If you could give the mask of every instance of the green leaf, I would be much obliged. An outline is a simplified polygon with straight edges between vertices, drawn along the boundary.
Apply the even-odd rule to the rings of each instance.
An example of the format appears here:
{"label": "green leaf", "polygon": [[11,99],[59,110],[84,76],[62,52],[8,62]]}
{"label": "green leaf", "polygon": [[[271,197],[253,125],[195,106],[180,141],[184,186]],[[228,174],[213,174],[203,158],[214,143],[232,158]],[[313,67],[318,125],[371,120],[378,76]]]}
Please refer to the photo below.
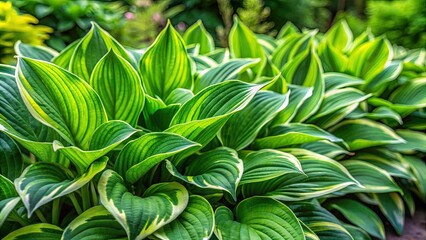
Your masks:
{"label": "green leaf", "polygon": [[318,236],[305,224],[299,219],[299,221],[301,225],[304,232],[304,233],[306,240],[320,240]]}
{"label": "green leaf", "polygon": [[414,79],[409,81],[400,87],[395,90],[389,97],[389,101],[397,105],[404,105],[409,106],[413,108],[421,108],[426,107],[426,78],[420,78]]}
{"label": "green leaf", "polygon": [[262,59],[257,65],[253,67],[253,71],[256,73],[260,72],[264,65],[266,60],[265,54],[262,47],[258,41],[256,35],[242,22],[237,18],[239,17],[234,17],[234,24],[229,33],[229,47],[230,53],[233,58],[257,58]]}
{"label": "green leaf", "polygon": [[58,55],[58,52],[48,47],[31,45],[20,42],[22,41],[17,41],[15,45],[15,51],[18,56],[26,57],[34,59],[42,60],[47,61],[51,61],[54,57]]}
{"label": "green leaf", "polygon": [[348,145],[350,150],[353,151],[365,148],[389,144],[396,144],[404,142],[404,140],[396,134],[393,130],[388,127],[384,125],[370,120],[364,119],[358,119],[354,120],[347,120],[339,124],[331,129],[331,133],[343,139]]}
{"label": "green leaf", "polygon": [[199,44],[200,47],[199,52],[201,54],[205,54],[213,51],[215,47],[213,38],[212,37],[206,30],[201,20],[198,20],[198,21],[188,28],[185,32],[183,36],[184,40],[187,45],[194,44]]}
{"label": "green leaf", "polygon": [[289,85],[289,102],[286,108],[285,108],[276,116],[272,122],[272,125],[286,124],[290,122],[294,117],[302,105],[308,98],[312,96],[312,88],[303,87],[294,85]]}
{"label": "green leaf", "polygon": [[216,225],[215,234],[220,240],[233,239],[285,239],[300,240],[304,239],[303,230],[298,220],[292,211],[282,203],[270,198],[260,197],[254,197],[252,198],[246,199],[239,203],[235,211],[235,221],[231,211],[227,208],[222,206],[217,209],[215,213]]}
{"label": "green leaf", "polygon": [[153,97],[157,96],[164,100],[175,88],[183,88],[190,89],[193,84],[193,77],[191,71],[191,65],[189,56],[186,50],[184,42],[180,35],[173,27],[169,21],[167,25],[162,31],[148,50],[144,54],[139,64],[139,69],[142,79],[143,86],[146,93]]}
{"label": "green leaf", "polygon": [[209,239],[213,233],[215,223],[214,214],[213,210],[210,204],[207,200],[200,196],[195,195],[191,195],[187,206],[183,212],[174,220],[170,223],[161,228],[154,233],[155,237],[162,239]]}
{"label": "green leaf", "polygon": [[272,54],[272,63],[276,66],[281,70],[296,57],[300,54],[306,51],[311,46],[314,36],[317,32],[313,32],[308,34],[289,34],[288,37],[284,38],[282,42],[278,46]]}
{"label": "green leaf", "polygon": [[14,197],[18,196],[18,195],[11,180],[0,174],[0,191],[1,189],[0,196],[0,200],[4,200],[5,199]]}
{"label": "green leaf", "polygon": [[351,88],[345,88],[341,89],[337,89],[328,91],[325,95],[317,114],[310,118],[310,121],[314,121],[315,119],[323,116],[328,115],[341,109],[357,103],[359,103],[365,100],[371,96],[370,94],[365,94],[357,89]]}
{"label": "green leaf", "polygon": [[23,202],[28,212],[28,217],[31,217],[35,210],[49,202],[73,192],[84,186],[86,184],[98,173],[102,171],[106,166],[108,158],[105,157],[93,163],[83,175],[76,177],[67,169],[60,165],[53,163],[44,163],[42,162],[33,164],[27,167],[19,178],[15,179],[15,184],[17,191]]}
{"label": "green leaf", "polygon": [[256,139],[253,146],[257,149],[270,148],[279,148],[291,145],[295,145],[323,140],[327,140],[333,142],[338,142],[342,140],[327,132],[319,128],[314,125],[297,123],[289,123],[291,124],[280,125],[274,126],[270,131],[268,136],[260,139]]}
{"label": "green leaf", "polygon": [[352,185],[343,190],[344,193],[359,192],[366,192],[373,193],[371,192],[379,193],[388,192],[401,191],[401,190],[389,174],[389,173],[382,169],[367,162],[360,160],[356,160],[352,159],[343,161],[341,163],[350,173],[363,187]]}
{"label": "green leaf", "polygon": [[303,144],[301,147],[311,151],[325,156],[331,158],[335,158],[338,156],[345,154],[345,155],[349,155],[350,154],[347,150],[336,144],[325,140],[321,141]]}
{"label": "green leaf", "polygon": [[124,176],[126,181],[133,183],[143,176],[153,167],[165,159],[170,157],[182,151],[199,146],[200,145],[176,134],[170,133],[148,133],[137,139],[126,144],[122,151],[120,153],[115,163],[115,170],[120,173],[121,176]]}
{"label": "green leaf", "polygon": [[125,230],[129,239],[140,240],[150,235],[162,227],[176,219],[184,210],[188,204],[189,198],[187,190],[180,184],[175,182],[163,183],[156,184],[147,189],[142,197],[136,196],[129,192],[125,186],[123,180],[120,175],[110,170],[106,170],[102,175],[99,181],[98,188],[101,202],[104,206],[114,217],[121,225]]}
{"label": "green leaf", "polygon": [[219,138],[223,145],[230,147],[238,151],[239,150],[243,149],[252,143],[262,128],[276,116],[281,111],[288,105],[289,94],[280,94],[268,91],[259,91],[245,108],[237,113],[233,114],[220,131]]}
{"label": "green leaf", "polygon": [[59,55],[58,55],[52,59],[52,63],[53,63],[63,68],[68,69],[69,69],[70,63],[70,61],[77,46],[79,45],[80,41],[81,40],[77,40],[73,42],[60,52]]}
{"label": "green leaf", "polygon": [[192,91],[187,89],[181,88],[176,88],[178,89],[174,89],[167,98],[166,97],[165,103],[170,105],[173,104],[183,104],[190,100],[190,99],[194,97],[194,95]]}
{"label": "green leaf", "polygon": [[329,205],[329,209],[334,209],[338,211],[348,220],[352,223],[361,228],[371,235],[377,238],[381,239],[385,239],[385,231],[383,223],[379,217],[375,212],[366,206],[356,201],[349,199],[338,199],[340,200],[333,201],[333,203]]}
{"label": "green leaf", "polygon": [[356,48],[349,56],[348,71],[355,76],[363,79],[367,82],[369,82],[375,77],[383,71],[387,63],[392,59],[393,53],[392,49],[390,45],[389,41],[382,37],[373,40],[365,43]]}
{"label": "green leaf", "polygon": [[344,71],[347,67],[348,61],[348,57],[345,55],[331,43],[327,42],[324,42],[324,44],[319,46],[322,47],[318,49],[319,54],[319,58],[320,58],[325,72],[340,72]]}
{"label": "green leaf", "polygon": [[379,94],[386,88],[386,84],[396,79],[400,74],[403,68],[403,66],[401,62],[397,61],[394,61],[384,68],[384,70],[377,75],[372,79],[370,81],[366,81],[364,85],[360,88],[365,91],[368,92],[375,93],[375,96]]}
{"label": "green leaf", "polygon": [[289,35],[293,33],[298,33],[299,31],[299,29],[291,22],[289,21],[284,24],[284,25],[280,30],[276,38],[279,39],[286,37]]}
{"label": "green leaf", "polygon": [[79,171],[79,172],[83,172],[92,162],[98,159],[106,154],[115,148],[120,144],[129,138],[134,134],[140,131],[131,127],[128,123],[122,121],[114,120],[105,123],[99,126],[94,132],[90,142],[89,148],[90,149],[86,151],[74,146],[66,147],[59,141],[54,141],[53,146],[54,150],[62,154],[72,161]]}
{"label": "green leaf", "polygon": [[[97,25],[96,23],[92,22],[92,26],[90,30],[80,41],[76,46],[69,61],[69,70],[84,80],[88,82],[93,71],[95,66],[104,55],[111,49],[117,54],[125,59],[134,66],[135,64],[135,60],[132,55],[127,53],[123,46],[122,46],[109,34],[104,30]],[[58,60],[56,59],[55,64]]]}
{"label": "green leaf", "polygon": [[186,182],[202,188],[206,188],[223,190],[231,194],[235,201],[237,200],[236,191],[238,185],[241,179],[243,172],[243,163],[241,159],[239,159],[236,151],[232,149],[224,147],[220,147],[191,158],[186,162],[184,174],[181,174],[168,160],[167,165],[168,171],[174,176]]}
{"label": "green leaf", "polygon": [[[154,98],[148,95],[145,96],[146,99],[144,108],[142,112],[144,120],[146,127],[152,131],[162,131],[168,128],[170,124],[171,120],[180,107],[180,104],[176,104],[166,105],[162,100],[158,98]],[[178,89],[176,89],[168,96],[173,99],[173,94]],[[180,89],[182,88],[177,88]]]}
{"label": "green leaf", "polygon": [[324,80],[322,70],[321,63],[318,57],[315,52],[311,49],[310,49],[299,55],[293,60],[290,63],[286,65],[283,71],[285,79],[290,83],[296,85],[307,87],[313,87],[312,96],[306,100],[298,110],[295,117],[294,116],[294,121],[301,122],[305,120],[316,112],[320,106],[324,93]]}
{"label": "green leaf", "polygon": [[36,223],[38,224],[34,224],[26,226],[12,232],[3,238],[3,240],[13,240],[17,239],[24,240],[57,240],[61,238],[62,233],[62,229],[59,227],[51,224],[45,223]]}
{"label": "green leaf", "polygon": [[402,235],[403,229],[404,227],[405,209],[403,201],[398,193],[383,193],[379,194],[373,194],[375,201],[377,201],[379,207],[381,211],[394,228],[398,235]]}
{"label": "green leaf", "polygon": [[343,73],[335,72],[330,72],[324,74],[325,87],[326,91],[348,87],[353,86],[359,86],[363,84],[365,80],[358,78]]}
{"label": "green leaf", "polygon": [[349,50],[349,48],[352,42],[353,38],[353,36],[351,30],[349,26],[345,20],[340,20],[340,21],[334,24],[333,25],[327,32],[324,36],[322,40],[326,42],[333,46],[340,51],[344,52],[345,51]]}
{"label": "green leaf", "polygon": [[324,156],[302,149],[285,149],[285,151],[296,156],[300,161],[304,174],[297,173],[295,174],[288,174],[265,181],[261,182],[242,185],[242,193],[244,197],[257,195],[268,196],[281,201],[298,201],[318,197],[338,191],[350,185],[359,184],[341,164]]}
{"label": "green leaf", "polygon": [[0,132],[0,173],[8,179],[13,180],[19,176],[23,170],[24,164],[22,160],[21,153],[18,147],[13,140],[6,135]]}
{"label": "green leaf", "polygon": [[16,70],[15,66],[8,65],[4,64],[0,64],[0,73],[8,74],[14,76],[15,74],[15,70]]}
{"label": "green leaf", "polygon": [[141,85],[141,81],[135,69],[123,58],[116,54],[113,50],[109,50],[105,56],[101,58],[94,68],[89,83],[99,95],[104,105],[109,120],[122,120],[135,127],[137,123],[140,114],[143,108],[145,99],[144,93]]}
{"label": "green leaf", "polygon": [[416,151],[426,152],[426,134],[418,131],[414,131],[406,129],[399,129],[395,132],[407,142],[404,143],[394,144],[387,146],[390,149],[394,151],[407,153],[408,154],[416,153]]}
{"label": "green leaf", "polygon": [[290,208],[300,220],[316,234],[321,240],[334,240],[338,239],[347,240],[354,240],[348,231],[343,227],[341,222],[332,214],[324,208],[318,204],[315,200],[314,202],[301,202],[293,203],[289,205]]}
{"label": "green leaf", "polygon": [[349,224],[343,224],[343,226],[350,234],[353,238],[355,240],[371,240],[371,239],[367,232],[366,232],[362,229]]}
{"label": "green leaf", "polygon": [[67,227],[65,228],[61,239],[74,240],[84,240],[95,239],[99,240],[120,239],[127,239],[126,233],[122,227],[118,223],[112,215],[102,206],[98,205],[87,210],[74,219],[73,221],[69,223]]}
{"label": "green leaf", "polygon": [[244,168],[244,172],[241,180],[240,185],[257,182],[260,182],[279,177],[286,174],[293,173],[298,173],[303,174],[302,166],[297,158],[290,154],[283,152],[275,150],[269,149],[263,149],[265,150],[255,151],[250,153],[243,158]]}
{"label": "green leaf", "polygon": [[[9,215],[15,208],[20,201],[20,198],[18,197],[14,197],[5,199],[3,200],[0,196],[0,229],[6,221]],[[0,187],[1,190],[1,185]],[[1,178],[1,174],[0,176]]]}
{"label": "green leaf", "polygon": [[396,112],[389,108],[389,107],[382,106],[377,108],[376,108],[371,112],[363,112],[360,108],[356,109],[350,113],[347,117],[347,118],[352,119],[362,118],[366,118],[374,120],[382,120],[386,119],[389,120],[393,120],[400,124],[402,124],[402,120],[400,115]]}
{"label": "green leaf", "polygon": [[93,89],[85,82],[76,76],[67,71],[52,64],[46,62],[24,58],[18,59],[17,80],[21,95],[28,109],[35,118],[44,124],[53,127],[66,141],[83,149],[88,149],[89,141],[95,129],[107,120],[104,108],[99,97]]}
{"label": "green leaf", "polygon": [[417,157],[413,156],[404,156],[405,161],[409,164],[411,171],[415,178],[414,182],[417,187],[417,190],[421,199],[426,200],[426,175],[424,174],[426,171],[426,166],[425,162],[421,159]]}
{"label": "green leaf", "polygon": [[200,72],[195,80],[194,88],[194,92],[197,93],[207,87],[219,83],[224,82],[227,80],[236,79],[239,73],[259,63],[259,59],[249,59],[251,58],[242,59],[232,59],[219,65]]}

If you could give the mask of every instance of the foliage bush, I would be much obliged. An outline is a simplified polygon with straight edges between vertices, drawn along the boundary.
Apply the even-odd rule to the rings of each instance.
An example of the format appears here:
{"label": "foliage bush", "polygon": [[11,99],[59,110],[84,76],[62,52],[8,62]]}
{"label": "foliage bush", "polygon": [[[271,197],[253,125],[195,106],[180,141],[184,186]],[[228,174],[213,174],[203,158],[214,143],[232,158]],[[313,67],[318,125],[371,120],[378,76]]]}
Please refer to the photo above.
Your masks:
{"label": "foliage bush", "polygon": [[263,35],[256,35],[236,18],[229,36],[229,49],[216,48],[201,23],[189,28],[183,39],[169,23],[149,48],[136,52],[127,50],[95,23],[84,38],[70,45],[60,53],[24,44],[16,45],[19,56],[17,67],[1,66],[0,81],[0,161],[0,236],[4,239],[144,239],[356,239],[385,238],[382,216],[401,234],[406,210],[413,216],[417,197],[424,203],[426,194],[425,164],[426,96],[425,49],[406,52],[392,48],[384,37],[375,38],[367,32],[354,39],[345,21],[338,23],[321,38],[315,30],[300,31],[288,23],[276,39]]}

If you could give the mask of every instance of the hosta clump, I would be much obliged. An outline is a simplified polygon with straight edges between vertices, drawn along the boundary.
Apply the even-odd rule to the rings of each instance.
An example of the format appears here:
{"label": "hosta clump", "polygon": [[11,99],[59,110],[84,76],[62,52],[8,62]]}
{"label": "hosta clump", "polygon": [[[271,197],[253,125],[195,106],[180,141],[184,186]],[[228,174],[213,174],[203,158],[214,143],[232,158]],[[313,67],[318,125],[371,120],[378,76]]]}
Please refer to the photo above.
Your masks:
{"label": "hosta clump", "polygon": [[327,239],[385,239],[384,221],[388,221],[398,234],[402,234],[406,208],[411,216],[415,211],[415,199],[424,203],[426,195],[425,163],[426,129],[426,104],[425,49],[407,50],[392,46],[383,37],[375,38],[368,31],[354,39],[345,22],[339,22],[320,38],[315,30],[302,32],[287,23],[276,39],[263,35],[256,35],[236,18],[229,39],[230,49],[217,48],[200,22],[188,29],[182,38],[169,23],[149,49],[128,50],[95,24],[84,38],[70,45],[60,53],[20,43],[16,47],[19,56],[17,66],[0,66],[0,236],[5,239]]}

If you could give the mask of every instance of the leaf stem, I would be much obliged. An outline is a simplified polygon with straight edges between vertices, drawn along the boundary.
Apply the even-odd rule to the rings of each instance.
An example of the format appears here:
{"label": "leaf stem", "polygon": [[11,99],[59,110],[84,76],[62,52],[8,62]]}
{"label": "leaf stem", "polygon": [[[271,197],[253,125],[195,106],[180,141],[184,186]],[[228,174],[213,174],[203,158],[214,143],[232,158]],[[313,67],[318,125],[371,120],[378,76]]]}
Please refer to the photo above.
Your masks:
{"label": "leaf stem", "polygon": [[93,182],[90,182],[90,188],[92,196],[92,200],[93,206],[94,206],[98,205],[98,199],[96,189]]}
{"label": "leaf stem", "polygon": [[59,213],[60,203],[60,199],[56,199],[53,201],[52,214],[52,224],[57,225],[59,225]]}
{"label": "leaf stem", "polygon": [[82,210],[79,203],[78,202],[78,201],[75,196],[74,193],[72,193],[68,195],[74,207],[79,215],[82,214],[83,211]]}
{"label": "leaf stem", "polygon": [[85,211],[90,208],[90,197],[89,188],[89,184],[87,184],[81,188],[81,193],[83,205],[83,211]]}
{"label": "leaf stem", "polygon": [[15,212],[17,211],[12,211],[9,216],[9,217],[12,221],[16,221],[17,222],[23,226],[26,226],[30,224],[28,220],[22,217]]}
{"label": "leaf stem", "polygon": [[39,209],[38,208],[35,212],[37,216],[41,221],[41,222],[45,223],[49,223],[48,222],[47,220]]}

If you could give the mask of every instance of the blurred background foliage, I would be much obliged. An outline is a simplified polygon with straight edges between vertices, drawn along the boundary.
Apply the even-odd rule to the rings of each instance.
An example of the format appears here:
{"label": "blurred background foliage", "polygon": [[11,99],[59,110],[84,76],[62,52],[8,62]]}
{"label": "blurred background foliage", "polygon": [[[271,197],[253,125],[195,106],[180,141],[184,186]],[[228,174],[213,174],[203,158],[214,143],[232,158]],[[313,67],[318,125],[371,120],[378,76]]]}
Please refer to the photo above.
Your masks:
{"label": "blurred background foliage", "polygon": [[289,21],[299,28],[317,28],[324,33],[335,21],[345,18],[355,35],[360,33],[369,27],[374,35],[385,35],[395,44],[408,48],[426,47],[426,5],[425,0],[100,0],[96,1],[88,0],[12,0],[0,4],[0,56],[3,63],[13,55],[13,43],[20,40],[26,43],[42,44],[45,39],[45,44],[57,50],[61,50],[75,40],[83,36],[88,30],[91,21],[95,21],[125,45],[135,48],[142,48],[148,46],[166,23],[166,19],[170,18],[172,22],[181,32],[201,18],[206,29],[214,36],[216,44],[227,47],[227,36],[232,24],[233,15],[237,14],[241,20],[255,32],[275,36],[284,25]]}

